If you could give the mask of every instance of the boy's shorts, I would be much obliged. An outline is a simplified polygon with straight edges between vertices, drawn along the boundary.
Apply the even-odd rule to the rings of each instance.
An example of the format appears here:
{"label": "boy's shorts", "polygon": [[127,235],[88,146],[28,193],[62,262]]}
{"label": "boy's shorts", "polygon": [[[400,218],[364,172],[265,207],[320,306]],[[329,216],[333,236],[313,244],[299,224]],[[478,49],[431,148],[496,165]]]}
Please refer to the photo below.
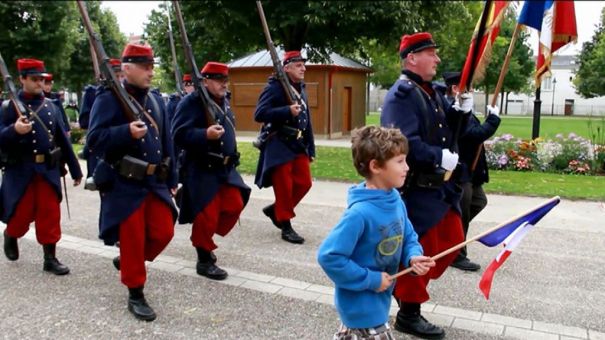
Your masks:
{"label": "boy's shorts", "polygon": [[334,334],[333,340],[396,340],[392,332],[391,328],[388,323],[384,323],[386,324],[377,327],[369,328],[349,328],[342,324],[339,328],[338,332]]}

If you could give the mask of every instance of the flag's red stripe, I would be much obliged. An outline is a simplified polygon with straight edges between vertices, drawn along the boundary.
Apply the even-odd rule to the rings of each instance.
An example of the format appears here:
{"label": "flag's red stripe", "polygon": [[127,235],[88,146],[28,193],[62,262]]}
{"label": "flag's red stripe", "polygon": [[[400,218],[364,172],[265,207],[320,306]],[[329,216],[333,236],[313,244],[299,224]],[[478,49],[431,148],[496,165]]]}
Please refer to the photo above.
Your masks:
{"label": "flag's red stripe", "polygon": [[504,263],[511,253],[511,251],[505,250],[502,254],[499,259],[497,258],[493,260],[485,271],[479,283],[479,288],[483,293],[486,299],[489,299],[490,292],[493,278],[497,269]]}

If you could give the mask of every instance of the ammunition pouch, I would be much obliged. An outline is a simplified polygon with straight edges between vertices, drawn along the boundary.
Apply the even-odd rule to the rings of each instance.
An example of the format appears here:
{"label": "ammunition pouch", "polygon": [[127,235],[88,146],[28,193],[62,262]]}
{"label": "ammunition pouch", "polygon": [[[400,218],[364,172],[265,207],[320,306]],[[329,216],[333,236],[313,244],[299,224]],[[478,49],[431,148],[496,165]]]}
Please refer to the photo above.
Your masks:
{"label": "ammunition pouch", "polygon": [[286,125],[282,125],[277,132],[280,139],[281,139],[286,142],[290,142],[295,141],[302,139],[302,130],[299,129],[291,126]]}
{"label": "ammunition pouch", "polygon": [[97,164],[93,172],[92,176],[88,178],[85,182],[85,189],[94,191],[96,190],[105,191],[110,190],[113,185],[115,178],[115,174],[114,167],[107,162],[102,158]]}
{"label": "ammunition pouch", "polygon": [[165,157],[157,167],[155,172],[157,177],[158,181],[163,182],[164,182],[168,179],[170,172],[170,161],[171,161],[170,157]]}
{"label": "ammunition pouch", "polygon": [[131,156],[126,154],[118,163],[117,169],[120,175],[128,179],[140,180],[144,180],[147,174],[148,168],[149,170],[150,163]]}
{"label": "ammunition pouch", "polygon": [[197,164],[203,168],[207,168],[217,170],[229,170],[233,167],[237,167],[240,163],[239,161],[240,157],[239,151],[231,155],[225,155],[217,153],[212,152],[208,152],[204,158],[197,158],[196,160]]}

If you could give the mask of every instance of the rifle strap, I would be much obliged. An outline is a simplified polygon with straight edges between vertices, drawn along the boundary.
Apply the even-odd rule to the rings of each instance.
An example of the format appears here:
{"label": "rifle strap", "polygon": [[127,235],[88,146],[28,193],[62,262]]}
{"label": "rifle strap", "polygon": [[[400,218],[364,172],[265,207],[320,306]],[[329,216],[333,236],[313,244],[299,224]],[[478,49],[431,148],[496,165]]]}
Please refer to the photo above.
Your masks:
{"label": "rifle strap", "polygon": [[144,111],[147,118],[153,123],[151,124],[155,124],[158,133],[160,136],[163,129],[163,122],[162,111],[161,111],[158,103],[154,96],[149,91],[147,95],[151,101],[154,111],[156,112],[158,116],[158,120],[159,124],[155,122],[153,118]]}
{"label": "rifle strap", "polygon": [[160,106],[156,107],[157,103],[150,93],[148,93],[143,104],[143,105],[136,100],[131,94],[128,94],[128,95],[130,99],[150,122],[152,126],[156,131],[159,135],[161,135],[161,131],[155,119],[147,112],[145,108],[148,97],[152,99],[152,105],[154,106],[154,110],[158,111],[158,115],[161,115],[161,110],[160,112],[159,107]]}
{"label": "rifle strap", "polygon": [[308,108],[307,103],[305,103],[302,96],[300,92],[298,92],[294,86],[288,82],[288,85],[292,91],[296,94],[298,100],[299,98],[301,104],[305,110]]}

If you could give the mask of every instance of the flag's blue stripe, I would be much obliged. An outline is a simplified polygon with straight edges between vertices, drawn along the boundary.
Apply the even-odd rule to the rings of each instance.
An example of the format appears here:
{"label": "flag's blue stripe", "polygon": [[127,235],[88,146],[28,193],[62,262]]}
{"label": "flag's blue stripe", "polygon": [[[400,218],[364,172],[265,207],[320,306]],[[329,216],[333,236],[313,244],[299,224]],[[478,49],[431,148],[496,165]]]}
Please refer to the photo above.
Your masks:
{"label": "flag's blue stripe", "polygon": [[487,246],[492,247],[497,245],[501,243],[516,229],[525,222],[534,225],[544,216],[555,206],[561,201],[558,199],[540,208],[534,210],[528,213],[505,226],[477,240]]}
{"label": "flag's blue stripe", "polygon": [[518,19],[518,23],[530,27],[534,28],[539,31],[541,31],[541,28],[545,10],[551,6],[552,6],[552,1],[529,1],[525,1]]}

